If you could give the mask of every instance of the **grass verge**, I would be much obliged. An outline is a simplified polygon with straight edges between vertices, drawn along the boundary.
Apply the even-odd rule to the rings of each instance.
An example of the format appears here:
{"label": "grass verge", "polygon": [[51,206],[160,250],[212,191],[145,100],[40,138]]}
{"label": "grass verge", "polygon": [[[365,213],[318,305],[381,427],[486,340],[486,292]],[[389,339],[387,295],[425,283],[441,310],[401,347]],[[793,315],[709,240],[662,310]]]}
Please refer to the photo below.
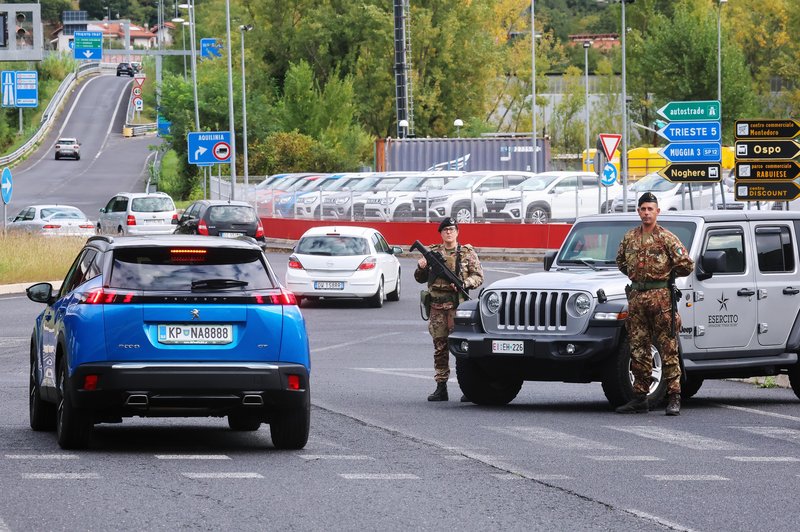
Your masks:
{"label": "grass verge", "polygon": [[59,280],[63,279],[78,253],[87,240],[83,238],[65,237],[44,237],[36,235],[7,235],[4,239],[0,230],[0,284],[33,283],[43,281]]}

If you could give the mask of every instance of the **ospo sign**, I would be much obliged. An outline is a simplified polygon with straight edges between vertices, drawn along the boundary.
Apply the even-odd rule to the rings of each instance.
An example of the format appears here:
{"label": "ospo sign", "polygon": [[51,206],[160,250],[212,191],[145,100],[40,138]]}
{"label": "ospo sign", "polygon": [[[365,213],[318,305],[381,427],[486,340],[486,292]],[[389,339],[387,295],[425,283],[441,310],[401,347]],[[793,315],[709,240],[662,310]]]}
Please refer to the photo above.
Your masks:
{"label": "ospo sign", "polygon": [[746,141],[736,141],[735,148],[736,159],[770,160],[774,159],[791,160],[800,155],[800,145],[790,140],[750,140]]}

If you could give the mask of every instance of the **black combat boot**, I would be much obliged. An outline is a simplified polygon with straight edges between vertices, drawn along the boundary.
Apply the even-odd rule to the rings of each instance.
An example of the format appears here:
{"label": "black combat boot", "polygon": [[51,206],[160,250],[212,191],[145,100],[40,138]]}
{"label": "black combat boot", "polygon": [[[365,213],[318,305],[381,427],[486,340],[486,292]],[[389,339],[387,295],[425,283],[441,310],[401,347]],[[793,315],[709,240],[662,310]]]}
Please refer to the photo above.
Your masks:
{"label": "black combat boot", "polygon": [[428,401],[448,401],[448,395],[447,386],[446,382],[438,382],[436,389],[432,394],[428,396]]}
{"label": "black combat boot", "polygon": [[615,411],[622,414],[637,413],[647,413],[649,410],[647,398],[646,394],[636,394],[633,400],[615,409]]}
{"label": "black combat boot", "polygon": [[680,415],[680,393],[673,393],[668,395],[668,403],[665,410],[665,414],[668,416],[676,416]]}

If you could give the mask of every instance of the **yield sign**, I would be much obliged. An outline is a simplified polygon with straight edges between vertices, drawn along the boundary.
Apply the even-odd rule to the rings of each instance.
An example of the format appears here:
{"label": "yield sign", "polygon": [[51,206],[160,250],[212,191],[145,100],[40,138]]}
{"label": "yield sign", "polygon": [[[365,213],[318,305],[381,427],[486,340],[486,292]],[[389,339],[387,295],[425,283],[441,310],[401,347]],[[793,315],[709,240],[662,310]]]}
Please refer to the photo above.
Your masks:
{"label": "yield sign", "polygon": [[604,151],[606,155],[607,160],[612,160],[621,140],[621,134],[598,134]]}
{"label": "yield sign", "polygon": [[146,76],[135,75],[134,80],[138,87],[141,87],[145,81],[146,77]]}

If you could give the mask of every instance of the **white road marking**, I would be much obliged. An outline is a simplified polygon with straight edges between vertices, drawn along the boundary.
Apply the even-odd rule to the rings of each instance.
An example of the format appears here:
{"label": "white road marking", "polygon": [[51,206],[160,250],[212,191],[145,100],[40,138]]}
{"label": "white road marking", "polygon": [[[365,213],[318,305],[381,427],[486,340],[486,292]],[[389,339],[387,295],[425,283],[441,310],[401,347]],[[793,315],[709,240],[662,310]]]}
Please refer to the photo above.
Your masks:
{"label": "white road marking", "polygon": [[609,444],[594,441],[569,434],[552,430],[544,427],[511,426],[507,427],[486,427],[490,430],[528,441],[537,444],[561,449],[612,450],[619,448]]}
{"label": "white road marking", "polygon": [[261,474],[250,472],[237,473],[235,472],[229,472],[227,473],[182,473],[182,475],[188,478],[193,479],[257,479],[264,478]]}
{"label": "white road marking", "polygon": [[757,414],[769,417],[773,417],[783,419],[800,422],[800,417],[783,414],[775,413],[757,409],[745,407],[723,404],[725,403],[712,403],[713,406],[734,410],[751,413]]}
{"label": "white road marking", "polygon": [[491,476],[500,480],[527,480],[523,476],[512,473],[498,473],[496,474],[491,474]]}
{"label": "white road marking", "polygon": [[[380,374],[385,375],[407,377],[428,380],[432,380],[432,370],[429,368],[352,368],[356,370]],[[447,381],[450,383],[456,383],[458,378],[452,377]],[[417,371],[424,374],[407,373],[410,371]]]}
{"label": "white road marking", "polygon": [[411,474],[394,473],[396,474],[340,474],[341,477],[348,480],[419,480],[418,476]]}
{"label": "white road marking", "polygon": [[10,532],[10,529],[2,519],[1,517],[0,519],[0,532]]}
{"label": "white road marking", "polygon": [[392,332],[377,335],[367,336],[360,340],[353,341],[322,347],[313,347],[312,350],[314,353],[331,350],[360,344],[369,343],[379,338],[402,334],[401,332]]}
{"label": "white road marking", "polygon": [[54,480],[58,479],[71,480],[98,479],[102,478],[96,473],[22,473],[22,479],[47,480]]}
{"label": "white road marking", "polygon": [[681,532],[693,532],[693,529],[684,526],[664,519],[645,512],[643,512],[633,509],[624,510],[631,514],[644,519],[650,520],[665,526],[673,530]]}
{"label": "white road marking", "polygon": [[753,426],[749,427],[745,426],[737,426],[736,428],[756,435],[789,442],[800,444],[800,430],[781,427],[767,426]]}
{"label": "white road marking", "polygon": [[223,455],[182,455],[179,454],[175,455],[155,455],[156,458],[162,460],[230,460],[230,457]]}
{"label": "white road marking", "polygon": [[15,460],[60,460],[77,459],[80,457],[77,455],[63,454],[41,454],[37,455],[33,454],[25,455],[6,454],[4,458]]}
{"label": "white road marking", "polygon": [[369,456],[363,455],[300,455],[300,458],[310,461],[315,460],[375,460],[375,458]]}
{"label": "white road marking", "polygon": [[739,462],[800,462],[800,458],[793,457],[779,456],[772,457],[768,456],[727,456],[724,458],[731,460]]}
{"label": "white road marking", "polygon": [[469,457],[461,455],[451,455],[443,457],[448,460],[460,461],[464,461],[469,460]]}
{"label": "white road marking", "polygon": [[639,426],[623,427],[609,426],[605,428],[608,428],[632,434],[645,438],[656,440],[662,443],[681,446],[682,447],[697,450],[750,450],[747,447],[717,439],[709,438],[681,431],[652,426]]}
{"label": "white road marking", "polygon": [[645,475],[646,478],[663,481],[728,481],[728,478],[716,475]]}
{"label": "white road marking", "polygon": [[662,458],[651,456],[642,455],[638,456],[622,456],[609,455],[605,456],[587,456],[586,458],[598,461],[630,461],[634,462],[649,461],[659,461],[663,460]]}
{"label": "white road marking", "polygon": [[534,480],[541,481],[567,480],[570,480],[572,477],[566,475],[556,474],[533,474],[529,477]]}

